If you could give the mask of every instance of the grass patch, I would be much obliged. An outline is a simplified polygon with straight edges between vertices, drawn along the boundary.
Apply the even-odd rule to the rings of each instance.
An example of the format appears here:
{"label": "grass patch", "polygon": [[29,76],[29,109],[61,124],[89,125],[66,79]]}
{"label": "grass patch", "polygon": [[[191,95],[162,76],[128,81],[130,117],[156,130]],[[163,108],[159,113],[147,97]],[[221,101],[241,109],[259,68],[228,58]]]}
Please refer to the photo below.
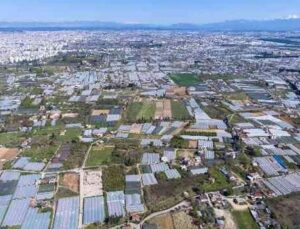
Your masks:
{"label": "grass patch", "polygon": [[53,184],[43,184],[39,186],[38,192],[41,193],[46,192],[50,192],[55,191],[55,185]]}
{"label": "grass patch", "polygon": [[78,196],[78,193],[75,192],[69,189],[63,187],[59,187],[57,193],[56,192],[56,197],[57,199],[62,198],[77,196]]}
{"label": "grass patch", "polygon": [[132,103],[128,106],[127,113],[127,120],[131,122],[142,121],[150,121],[152,120],[154,115],[155,109],[154,103],[149,101],[144,101],[146,102],[136,102]]}
{"label": "grass patch", "polygon": [[111,162],[111,155],[114,148],[115,147],[92,147],[92,148],[89,154],[88,158],[86,162],[86,166],[96,166],[104,164],[107,164]]}
{"label": "grass patch", "polygon": [[231,125],[238,123],[242,123],[247,121],[243,118],[243,117],[238,114],[234,113],[236,114],[229,115],[228,118],[228,123]]}
{"label": "grass patch", "polygon": [[122,166],[112,166],[105,168],[103,171],[103,187],[105,191],[117,191],[124,190],[125,184],[125,176],[124,167]]}
{"label": "grass patch", "polygon": [[22,154],[22,156],[30,157],[32,161],[49,161],[53,156],[58,148],[58,146],[56,145],[48,145],[50,146],[34,147],[32,148],[24,151]]}
{"label": "grass patch", "polygon": [[209,117],[215,119],[220,119],[222,120],[224,119],[229,115],[233,113],[228,109],[222,105],[220,104],[214,104],[216,105],[209,104],[211,105],[203,106],[202,107],[202,108]]}
{"label": "grass patch", "polygon": [[127,115],[126,113],[127,119],[127,120],[132,122],[136,121],[137,117],[139,113],[142,108],[143,104],[142,102],[135,102],[133,103],[132,103],[128,106],[127,111]]}
{"label": "grass patch", "polygon": [[19,133],[13,132],[9,132],[11,133],[0,133],[0,145],[3,145],[7,147],[15,147],[20,144],[23,140],[25,140],[25,136],[24,139],[21,134]]}
{"label": "grass patch", "polygon": [[214,182],[212,183],[208,183],[208,182],[203,184],[202,187],[205,191],[206,192],[217,191],[222,189],[231,188],[231,184],[228,182],[226,177],[220,172],[218,168],[214,167],[213,167],[209,169],[209,174],[214,178]]}
{"label": "grass patch", "polygon": [[243,211],[232,211],[233,216],[237,224],[239,229],[258,229],[258,226],[252,217],[248,209]]}
{"label": "grass patch", "polygon": [[155,107],[153,103],[151,102],[144,102],[142,108],[138,114],[137,119],[140,120],[138,119],[147,120],[152,120],[154,115],[155,109]]}
{"label": "grass patch", "polygon": [[20,107],[23,108],[29,108],[36,107],[31,103],[33,103],[33,99],[31,99],[28,95],[21,103]]}
{"label": "grass patch", "polygon": [[180,73],[178,74],[174,74],[169,77],[178,85],[181,86],[190,86],[203,82],[207,80],[217,80],[222,79],[226,81],[239,78],[241,78],[233,75],[223,74],[202,74],[198,75],[191,73]]}
{"label": "grass patch", "polygon": [[69,128],[68,130],[67,128],[64,135],[59,135],[58,139],[62,141],[67,141],[78,140],[79,137],[81,133],[82,129],[78,128]]}
{"label": "grass patch", "polygon": [[245,92],[230,92],[232,93],[227,93],[224,95],[226,99],[231,100],[248,100],[249,98]]}
{"label": "grass patch", "polygon": [[177,74],[174,74],[169,77],[178,85],[181,86],[191,86],[200,82],[201,82],[199,76],[195,75],[196,74],[186,73],[181,73]]}
{"label": "grass patch", "polygon": [[179,101],[172,101],[171,104],[172,111],[172,115],[173,119],[180,120],[185,120],[190,119],[190,116],[185,106]]}
{"label": "grass patch", "polygon": [[149,101],[144,101],[146,102],[136,102],[132,103],[128,106],[127,113],[127,120],[130,122],[146,121],[150,121],[152,120],[154,115],[155,109],[154,103]]}

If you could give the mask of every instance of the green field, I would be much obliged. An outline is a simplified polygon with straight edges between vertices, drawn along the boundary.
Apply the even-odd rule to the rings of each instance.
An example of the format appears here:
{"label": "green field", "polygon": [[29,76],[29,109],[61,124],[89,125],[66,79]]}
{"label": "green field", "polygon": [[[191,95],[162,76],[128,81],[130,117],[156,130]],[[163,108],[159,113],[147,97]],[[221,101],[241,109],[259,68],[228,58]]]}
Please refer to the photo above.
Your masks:
{"label": "green field", "polygon": [[173,101],[171,102],[172,110],[172,115],[173,119],[178,120],[187,120],[191,118],[186,108],[183,103],[182,103],[179,101]]}
{"label": "green field", "polygon": [[217,80],[222,79],[226,81],[226,80],[230,80],[240,78],[240,77],[232,75],[220,74],[202,74],[198,75],[191,73],[180,73],[176,74],[172,74],[170,77],[177,85],[182,86],[190,86],[203,82],[207,80]]}
{"label": "green field", "polygon": [[199,76],[198,76],[194,74],[188,73],[178,73],[180,74],[175,74],[170,76],[170,77],[177,85],[182,86],[191,86],[200,82]]}
{"label": "green field", "polygon": [[235,220],[237,224],[239,229],[258,229],[258,226],[252,217],[248,209],[243,211],[233,211],[232,213]]}
{"label": "green field", "polygon": [[135,102],[131,104],[128,106],[127,115],[127,120],[131,122],[135,122],[140,120],[147,121],[151,121],[153,118],[155,111],[155,107],[154,103],[149,101],[144,101],[146,102]]}
{"label": "green field", "polygon": [[96,166],[104,164],[109,164],[107,163],[111,162],[111,155],[114,148],[115,147],[105,147],[101,148],[97,147],[93,147],[90,152],[89,155],[89,156],[86,162],[86,166]]}

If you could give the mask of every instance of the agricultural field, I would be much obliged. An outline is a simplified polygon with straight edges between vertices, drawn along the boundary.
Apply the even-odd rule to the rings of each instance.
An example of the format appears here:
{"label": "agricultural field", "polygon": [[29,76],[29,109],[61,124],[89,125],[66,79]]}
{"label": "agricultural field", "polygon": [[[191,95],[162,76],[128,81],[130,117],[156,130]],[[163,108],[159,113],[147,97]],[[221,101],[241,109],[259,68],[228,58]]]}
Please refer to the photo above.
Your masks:
{"label": "agricultural field", "polygon": [[172,111],[172,115],[173,119],[178,120],[187,120],[191,118],[186,108],[182,102],[178,101],[172,101],[171,103]]}
{"label": "agricultural field", "polygon": [[87,160],[85,166],[97,166],[110,163],[111,161],[111,157],[114,147],[100,146],[93,146],[90,152]]}
{"label": "agricultural field", "polygon": [[171,104],[171,100],[167,99],[163,99],[165,100],[160,100],[155,103],[155,113],[154,118],[157,119],[171,119],[172,117],[172,111]]}
{"label": "agricultural field", "polygon": [[234,219],[235,220],[237,224],[239,229],[256,229],[260,228],[258,226],[252,217],[249,210],[237,211],[239,210],[237,210],[232,211],[232,212]]}
{"label": "agricultural field", "polygon": [[187,73],[181,73],[177,74],[174,74],[169,77],[178,85],[181,86],[191,86],[200,82],[202,81],[200,79],[198,75]]}
{"label": "agricultural field", "polygon": [[145,101],[143,102],[134,102],[129,105],[127,111],[126,118],[129,122],[146,121],[150,121],[153,119],[155,110],[155,106],[153,102],[149,101]]}

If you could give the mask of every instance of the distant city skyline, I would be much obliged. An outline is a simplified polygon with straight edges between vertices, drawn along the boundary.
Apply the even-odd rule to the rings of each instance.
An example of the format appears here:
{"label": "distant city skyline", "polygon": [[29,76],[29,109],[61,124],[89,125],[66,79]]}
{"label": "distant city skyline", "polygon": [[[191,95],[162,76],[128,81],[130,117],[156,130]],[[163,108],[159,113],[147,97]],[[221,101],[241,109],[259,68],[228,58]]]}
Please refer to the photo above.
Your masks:
{"label": "distant city skyline", "polygon": [[237,20],[241,19],[252,20],[266,20],[284,18],[288,19],[300,17],[300,0],[209,0],[113,0],[19,0],[0,0],[0,21],[13,22],[51,22],[74,21],[107,21],[125,23],[160,24],[187,23],[194,23],[201,24],[231,20]]}

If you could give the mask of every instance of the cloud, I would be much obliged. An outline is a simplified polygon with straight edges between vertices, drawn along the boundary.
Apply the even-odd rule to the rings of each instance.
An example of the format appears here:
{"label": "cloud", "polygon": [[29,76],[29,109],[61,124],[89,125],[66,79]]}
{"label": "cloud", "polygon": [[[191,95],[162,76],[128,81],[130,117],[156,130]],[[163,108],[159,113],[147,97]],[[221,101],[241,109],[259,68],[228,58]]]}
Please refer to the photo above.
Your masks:
{"label": "cloud", "polygon": [[287,16],[286,19],[299,19],[300,17],[299,15],[295,14],[291,14]]}

